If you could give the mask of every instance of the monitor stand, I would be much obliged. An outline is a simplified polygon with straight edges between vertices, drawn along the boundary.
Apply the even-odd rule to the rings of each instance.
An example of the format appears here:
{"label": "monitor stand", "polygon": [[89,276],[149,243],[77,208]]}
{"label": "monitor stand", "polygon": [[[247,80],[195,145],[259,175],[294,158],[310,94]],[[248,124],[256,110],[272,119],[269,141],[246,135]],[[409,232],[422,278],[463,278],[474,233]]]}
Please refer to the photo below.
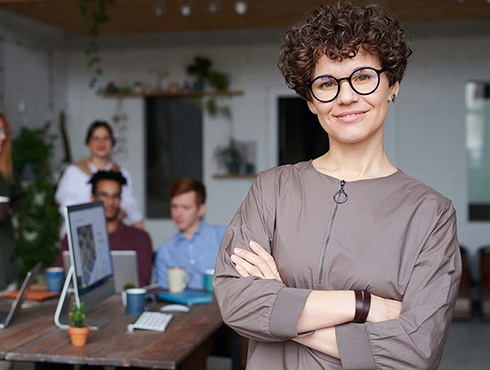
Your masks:
{"label": "monitor stand", "polygon": [[[74,296],[75,303],[79,306],[80,304],[80,298],[75,284],[73,284],[73,279],[75,279],[73,265],[69,268],[55,313],[54,318],[54,322],[57,327],[66,331],[69,328],[70,324],[68,313],[71,308],[72,301],[71,296]],[[109,322],[109,320],[99,319],[86,319],[87,324],[91,330],[97,330]],[[94,301],[92,300],[89,293],[84,296],[84,302],[86,297],[90,301]],[[86,310],[88,311],[93,302],[87,302]]]}

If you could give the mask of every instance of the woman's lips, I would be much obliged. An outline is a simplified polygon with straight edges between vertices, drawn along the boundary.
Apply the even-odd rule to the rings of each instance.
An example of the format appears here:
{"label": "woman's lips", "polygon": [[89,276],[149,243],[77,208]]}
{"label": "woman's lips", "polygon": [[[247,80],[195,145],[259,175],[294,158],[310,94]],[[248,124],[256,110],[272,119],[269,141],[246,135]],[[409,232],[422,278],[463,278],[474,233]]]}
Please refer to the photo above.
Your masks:
{"label": "woman's lips", "polygon": [[344,112],[342,113],[334,115],[337,119],[344,123],[351,123],[356,121],[364,117],[367,112],[368,111],[363,111],[358,110],[354,111]]}

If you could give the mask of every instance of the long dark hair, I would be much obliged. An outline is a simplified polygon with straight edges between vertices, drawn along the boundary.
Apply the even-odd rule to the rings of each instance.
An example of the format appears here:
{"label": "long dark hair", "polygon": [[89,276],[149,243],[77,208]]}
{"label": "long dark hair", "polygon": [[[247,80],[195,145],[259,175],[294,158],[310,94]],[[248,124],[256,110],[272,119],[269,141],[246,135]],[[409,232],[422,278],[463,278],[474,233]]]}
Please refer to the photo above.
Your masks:
{"label": "long dark hair", "polygon": [[0,152],[0,172],[7,181],[12,182],[13,180],[13,174],[12,151],[12,135],[11,126],[8,120],[4,115],[0,113],[0,119],[3,123],[5,131],[6,137],[5,143],[4,143]]}

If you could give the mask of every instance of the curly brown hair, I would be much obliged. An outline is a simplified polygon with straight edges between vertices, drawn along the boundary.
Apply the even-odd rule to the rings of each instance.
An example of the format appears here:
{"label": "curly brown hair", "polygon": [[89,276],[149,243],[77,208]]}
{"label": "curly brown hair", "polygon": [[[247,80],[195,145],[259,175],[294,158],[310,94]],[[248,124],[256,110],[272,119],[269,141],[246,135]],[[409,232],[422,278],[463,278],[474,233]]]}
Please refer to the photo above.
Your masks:
{"label": "curly brown hair", "polygon": [[317,61],[324,55],[332,59],[339,60],[355,57],[361,47],[367,53],[377,56],[381,63],[381,68],[387,68],[386,73],[390,86],[402,80],[411,51],[405,30],[401,28],[400,22],[382,7],[376,4],[368,5],[342,0],[332,5],[323,5],[319,8],[306,14],[302,20],[289,28],[284,32],[278,65],[289,87],[294,89],[301,97],[307,100],[311,100],[310,91],[306,84],[311,80]]}

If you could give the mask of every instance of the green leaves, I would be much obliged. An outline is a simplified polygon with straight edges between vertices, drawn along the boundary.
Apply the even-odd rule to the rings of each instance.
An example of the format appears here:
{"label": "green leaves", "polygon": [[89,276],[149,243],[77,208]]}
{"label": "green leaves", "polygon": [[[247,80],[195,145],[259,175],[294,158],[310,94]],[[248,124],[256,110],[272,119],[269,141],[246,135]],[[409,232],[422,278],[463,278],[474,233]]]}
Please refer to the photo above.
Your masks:
{"label": "green leaves", "polygon": [[73,305],[72,312],[69,313],[69,318],[72,323],[72,326],[78,328],[82,328],[86,326],[85,323],[85,309],[84,304],[82,301],[78,307],[75,302]]}
{"label": "green leaves", "polygon": [[[213,70],[211,70],[212,65],[212,61],[208,58],[200,56],[196,56],[193,63],[187,66],[186,70],[188,74],[196,77],[204,82],[208,82],[211,87],[224,92],[228,90],[230,81],[229,80],[229,75],[224,73]],[[228,119],[231,119],[232,113],[229,105],[222,98],[212,97],[206,100],[205,105],[206,109],[210,116],[214,117],[220,115]]]}
{"label": "green leaves", "polygon": [[41,261],[44,267],[53,266],[59,251],[59,231],[61,224],[61,217],[58,211],[58,207],[54,199],[55,187],[54,180],[51,174],[49,163],[52,152],[55,136],[49,134],[49,123],[38,129],[22,128],[19,134],[13,141],[12,149],[14,168],[16,178],[21,179],[21,199],[16,206],[14,217],[14,221],[16,236],[16,254],[21,266],[20,276],[24,277],[25,273]]}
{"label": "green leaves", "polygon": [[88,0],[79,0],[79,5],[82,18],[82,25],[88,29],[88,33],[91,38],[89,46],[85,51],[85,53],[88,59],[87,64],[94,74],[89,81],[89,87],[93,88],[97,85],[98,77],[102,75],[103,71],[100,66],[102,59],[99,53],[99,48],[96,41],[100,30],[100,26],[110,20],[109,14],[107,10],[107,5],[111,5],[115,3],[115,0],[98,0],[94,1]]}

